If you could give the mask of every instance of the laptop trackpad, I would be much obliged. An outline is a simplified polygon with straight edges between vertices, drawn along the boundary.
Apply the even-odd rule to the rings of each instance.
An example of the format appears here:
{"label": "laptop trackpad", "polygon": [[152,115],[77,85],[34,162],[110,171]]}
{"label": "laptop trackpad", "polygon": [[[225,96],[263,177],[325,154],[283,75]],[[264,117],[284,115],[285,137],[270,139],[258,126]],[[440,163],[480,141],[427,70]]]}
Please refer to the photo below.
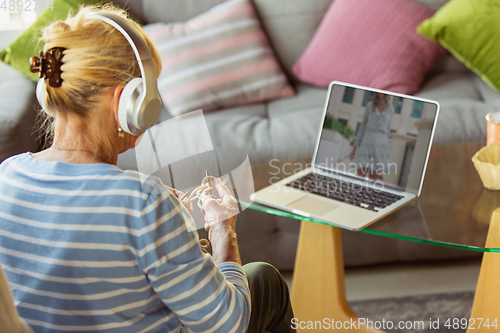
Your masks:
{"label": "laptop trackpad", "polygon": [[322,216],[339,207],[341,207],[337,204],[336,204],[330,200],[325,200],[315,197],[311,197],[307,195],[287,205],[287,207],[309,213],[316,216]]}

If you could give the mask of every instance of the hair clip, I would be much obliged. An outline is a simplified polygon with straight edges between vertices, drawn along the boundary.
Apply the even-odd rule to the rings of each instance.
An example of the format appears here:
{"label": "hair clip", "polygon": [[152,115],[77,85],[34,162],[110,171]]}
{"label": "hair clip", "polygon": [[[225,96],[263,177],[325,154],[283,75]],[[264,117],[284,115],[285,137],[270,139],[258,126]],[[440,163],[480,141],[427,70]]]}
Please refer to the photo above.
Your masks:
{"label": "hair clip", "polygon": [[62,83],[61,74],[61,69],[64,48],[60,47],[55,47],[48,50],[44,53],[40,50],[40,57],[30,57],[30,71],[33,73],[40,73],[39,76],[41,78],[48,79],[48,82],[51,87],[60,87]]}

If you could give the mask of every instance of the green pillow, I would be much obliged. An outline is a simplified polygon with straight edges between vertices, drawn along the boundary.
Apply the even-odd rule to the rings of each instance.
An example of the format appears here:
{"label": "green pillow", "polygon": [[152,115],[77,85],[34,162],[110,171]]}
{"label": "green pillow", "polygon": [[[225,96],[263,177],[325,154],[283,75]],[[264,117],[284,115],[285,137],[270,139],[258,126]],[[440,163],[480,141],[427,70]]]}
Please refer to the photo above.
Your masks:
{"label": "green pillow", "polygon": [[19,70],[34,81],[38,81],[39,75],[31,73],[29,67],[29,58],[33,56],[38,56],[43,47],[44,43],[40,40],[42,29],[54,21],[66,19],[70,12],[75,13],[81,5],[91,5],[103,2],[102,0],[54,0],[52,3],[53,9],[47,8],[28,29],[9,46],[0,52],[0,60]]}
{"label": "green pillow", "polygon": [[426,20],[417,28],[418,32],[430,39],[439,43],[449,51],[459,60],[476,73],[487,83],[496,90],[500,92],[500,2],[496,0],[452,0],[447,3],[432,17]]}

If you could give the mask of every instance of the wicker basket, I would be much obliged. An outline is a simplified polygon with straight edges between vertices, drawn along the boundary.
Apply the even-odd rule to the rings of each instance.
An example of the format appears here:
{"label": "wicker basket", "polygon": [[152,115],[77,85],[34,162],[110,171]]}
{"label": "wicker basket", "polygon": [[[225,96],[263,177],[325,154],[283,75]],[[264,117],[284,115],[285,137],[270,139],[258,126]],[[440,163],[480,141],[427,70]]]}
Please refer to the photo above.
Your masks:
{"label": "wicker basket", "polygon": [[485,188],[492,190],[500,190],[500,142],[496,142],[479,150],[472,158],[475,167],[482,181]]}

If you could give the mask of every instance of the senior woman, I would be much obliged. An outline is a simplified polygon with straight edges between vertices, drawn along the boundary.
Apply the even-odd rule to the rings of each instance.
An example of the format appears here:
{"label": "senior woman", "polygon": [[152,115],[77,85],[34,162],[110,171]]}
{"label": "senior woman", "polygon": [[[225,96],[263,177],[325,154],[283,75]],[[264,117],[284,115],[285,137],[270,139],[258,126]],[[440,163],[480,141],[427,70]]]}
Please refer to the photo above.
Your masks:
{"label": "senior woman", "polygon": [[[46,105],[55,115],[52,147],[34,154],[26,153],[9,158],[0,165],[0,259],[9,281],[19,313],[35,332],[83,331],[90,332],[173,332],[185,331],[206,332],[290,332],[293,315],[286,284],[275,268],[262,262],[241,267],[235,229],[237,203],[220,180],[214,179],[211,184],[221,197],[218,201],[208,193],[202,196],[204,211],[210,217],[205,225],[213,248],[213,256],[201,252],[197,233],[188,230],[192,220],[189,208],[178,201],[181,193],[167,187],[158,179],[152,176],[143,187],[139,173],[119,169],[116,165],[118,154],[134,147],[138,137],[121,131],[117,114],[119,100],[126,83],[141,74],[131,46],[120,32],[106,23],[88,16],[93,11],[107,12],[126,17],[125,12],[112,8],[97,9],[84,7],[74,17],[51,24],[43,31],[44,52],[56,48],[63,48],[62,57],[53,69],[61,71],[61,85],[46,83]],[[139,26],[133,23],[147,43],[159,74],[161,65],[157,50]]]}

